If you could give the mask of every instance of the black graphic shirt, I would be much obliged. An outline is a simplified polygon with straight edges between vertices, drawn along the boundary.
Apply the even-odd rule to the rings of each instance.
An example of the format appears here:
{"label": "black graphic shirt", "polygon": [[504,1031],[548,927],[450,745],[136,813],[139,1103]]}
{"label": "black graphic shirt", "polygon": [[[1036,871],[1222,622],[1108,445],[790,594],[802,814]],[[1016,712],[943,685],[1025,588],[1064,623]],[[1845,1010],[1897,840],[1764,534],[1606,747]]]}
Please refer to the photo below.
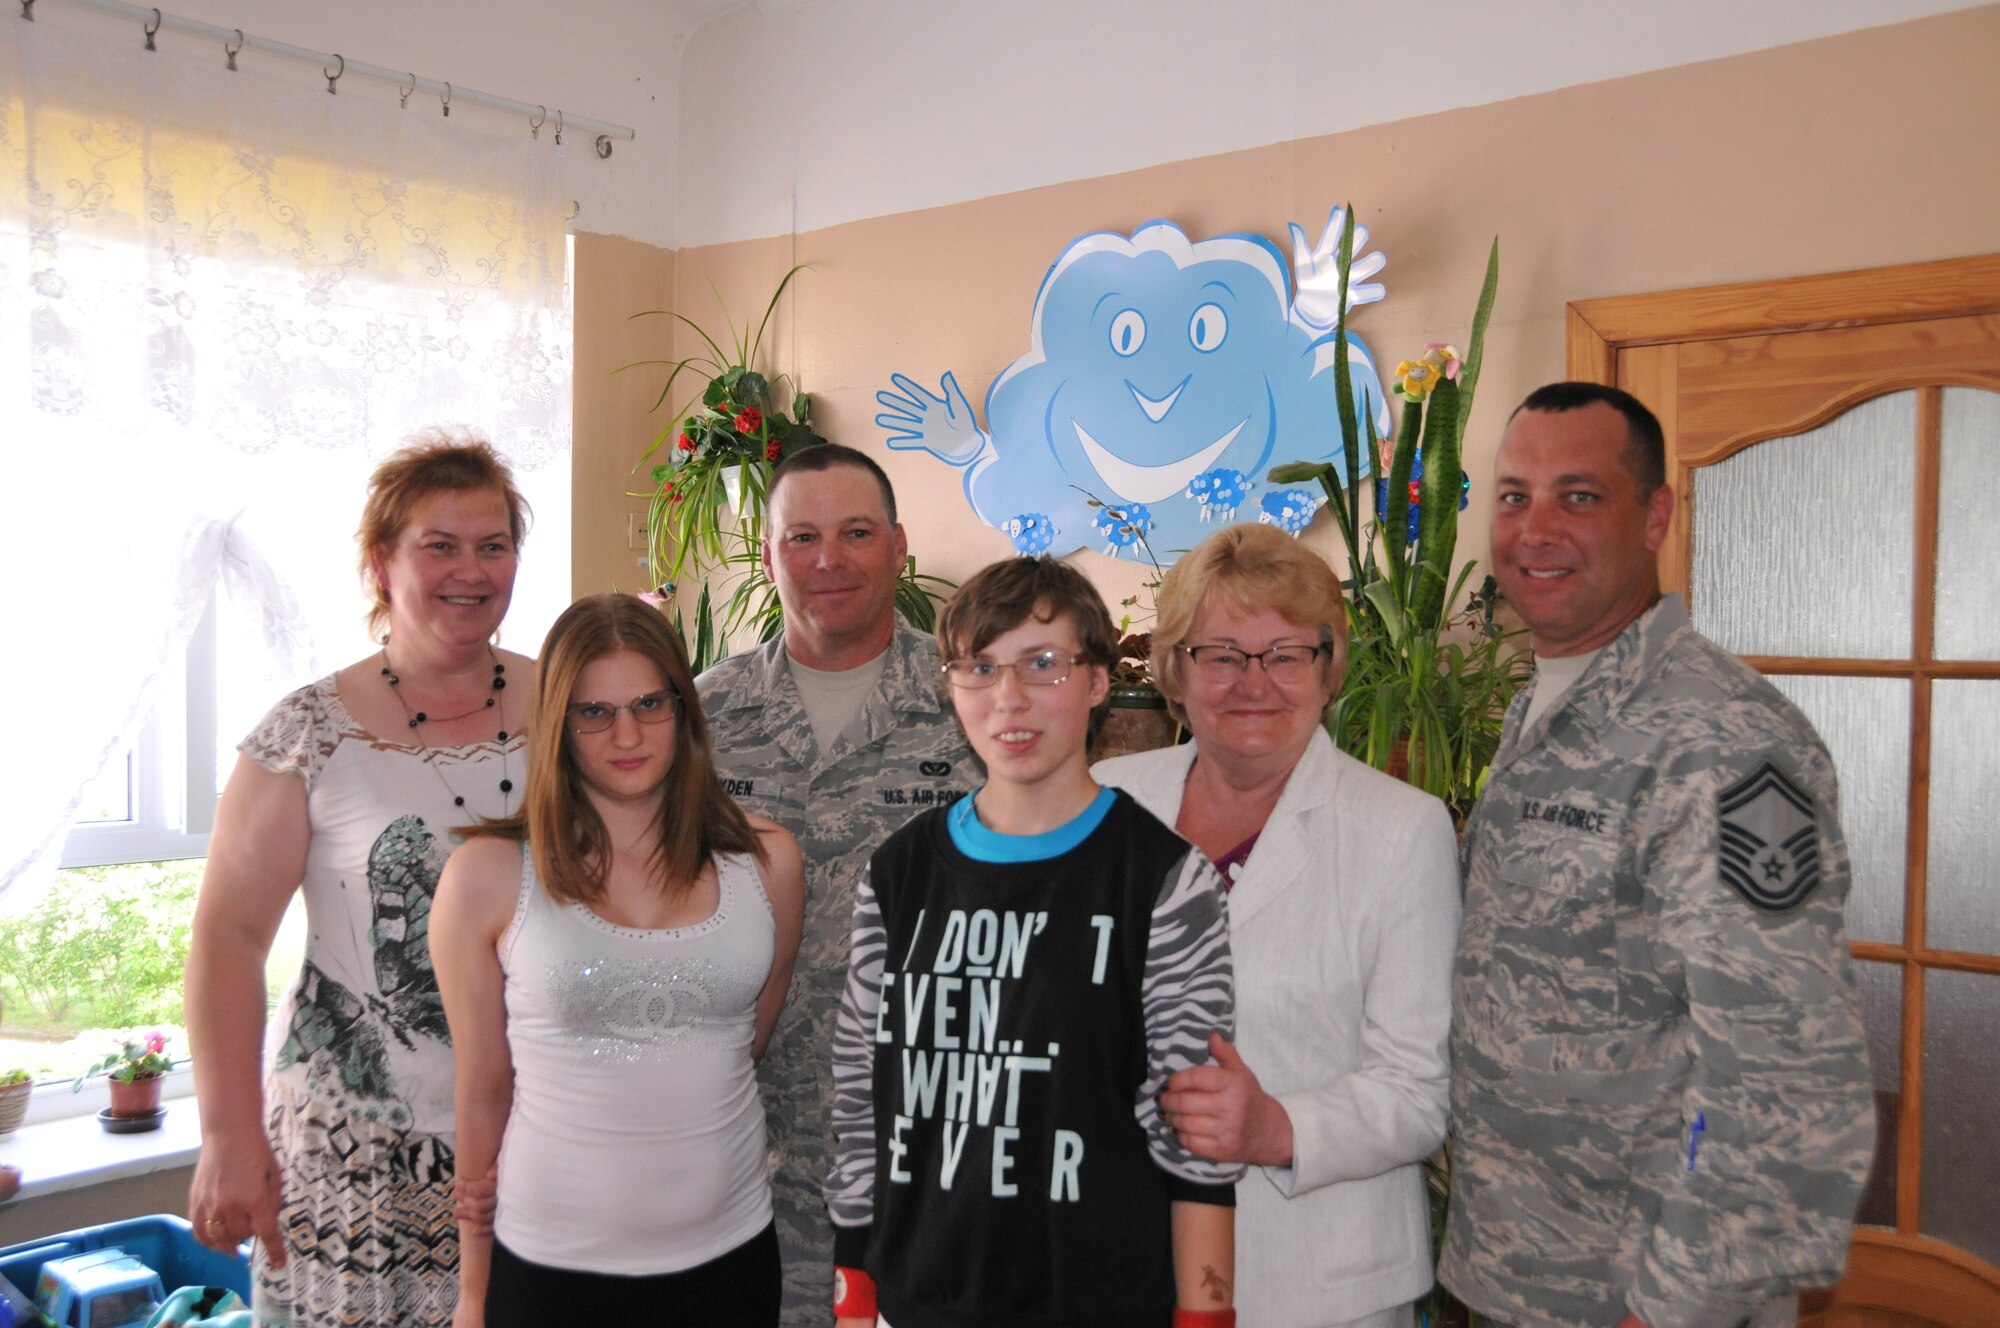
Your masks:
{"label": "black graphic shirt", "polygon": [[1171,1072],[1206,1061],[1209,1033],[1232,1031],[1233,999],[1223,890],[1205,858],[1125,795],[1106,790],[1063,844],[1064,829],[1027,843],[1055,852],[1013,861],[988,861],[968,853],[951,820],[971,817],[971,804],[925,813],[883,844],[858,888],[852,958],[834,1046],[836,1161],[826,1187],[841,1264],[866,1267],[877,1280],[883,1316],[899,1328],[1165,1324],[1175,1302],[1168,1211],[1176,1199],[1230,1206],[1241,1168],[1190,1155],[1158,1113],[1157,1095]]}

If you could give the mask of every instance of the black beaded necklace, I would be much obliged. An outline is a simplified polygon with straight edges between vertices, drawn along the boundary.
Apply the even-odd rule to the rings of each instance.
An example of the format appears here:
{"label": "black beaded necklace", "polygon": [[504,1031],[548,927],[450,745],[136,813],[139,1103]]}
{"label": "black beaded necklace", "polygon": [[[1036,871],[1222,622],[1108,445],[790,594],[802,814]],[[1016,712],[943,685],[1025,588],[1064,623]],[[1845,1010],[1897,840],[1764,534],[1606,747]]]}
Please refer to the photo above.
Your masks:
{"label": "black beaded necklace", "polygon": [[[388,642],[385,638],[383,645],[381,675],[406,715],[408,725],[425,757],[425,762],[452,798],[454,807],[466,807],[466,798],[455,789],[431,757],[431,749],[425,741],[420,728],[428,722],[450,722],[497,707],[500,692],[506,688],[505,665],[495,657],[489,645],[488,651],[492,666],[491,694],[479,705],[453,715],[434,717],[411,706],[400,690],[400,679],[388,656]],[[514,787],[511,777],[509,750],[506,745],[509,735],[503,727],[497,733],[502,759],[502,777],[497,787],[503,796],[501,815],[505,815],[508,809],[507,800]]]}

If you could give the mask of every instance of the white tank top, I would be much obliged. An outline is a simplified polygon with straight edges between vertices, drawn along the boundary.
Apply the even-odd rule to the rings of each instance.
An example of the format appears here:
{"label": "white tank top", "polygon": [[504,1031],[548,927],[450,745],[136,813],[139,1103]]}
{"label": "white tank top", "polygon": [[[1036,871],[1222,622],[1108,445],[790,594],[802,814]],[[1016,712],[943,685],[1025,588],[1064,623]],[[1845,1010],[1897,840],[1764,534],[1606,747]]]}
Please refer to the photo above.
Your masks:
{"label": "white tank top", "polygon": [[580,904],[557,904],[541,888],[524,843],[522,891],[516,913],[499,946],[515,1085],[500,1157],[495,1237],[525,1260],[566,1269],[625,1275],[672,1273],[707,1262],[754,1237],[771,1220],[764,1119],[751,1060],[755,1003],[772,965],[776,925],[754,861],[748,854],[717,858],[719,907],[705,922],[675,929],[643,930],[611,925]]}

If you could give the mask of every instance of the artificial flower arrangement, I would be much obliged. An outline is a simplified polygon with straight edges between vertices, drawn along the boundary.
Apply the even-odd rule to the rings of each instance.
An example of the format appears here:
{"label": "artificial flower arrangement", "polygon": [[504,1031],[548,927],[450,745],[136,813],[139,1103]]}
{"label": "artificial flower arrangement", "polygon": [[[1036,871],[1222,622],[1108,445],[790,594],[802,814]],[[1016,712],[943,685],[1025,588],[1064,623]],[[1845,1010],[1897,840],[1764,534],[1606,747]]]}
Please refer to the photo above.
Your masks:
{"label": "artificial flower arrangement", "polygon": [[[753,331],[747,323],[739,330],[723,309],[727,346],[681,312],[649,310],[633,317],[668,316],[695,332],[705,349],[678,360],[643,360],[619,369],[665,366],[670,370],[652,409],[665,405],[684,373],[706,376],[700,391],[677,405],[640,458],[641,466],[666,448],[668,458],[652,466],[648,516],[648,549],[654,585],[674,582],[694,559],[696,567],[736,562],[746,549],[755,562],[771,472],[785,455],[827,441],[811,428],[809,395],[794,391],[787,405],[782,394],[789,382],[782,374],[773,379],[754,369],[774,310],[800,267],[795,265],[781,280]],[[721,514],[725,506],[736,515],[734,524],[725,528]]]}
{"label": "artificial flower arrangement", "polygon": [[[747,323],[739,330],[723,308],[727,344],[678,311],[651,310],[633,317],[666,315],[695,332],[706,350],[678,360],[643,360],[618,369],[665,366],[669,372],[652,409],[663,407],[684,372],[708,376],[699,393],[677,406],[641,456],[640,466],[667,448],[667,459],[651,466],[647,524],[649,572],[653,589],[640,596],[672,614],[697,674],[728,655],[730,634],[740,629],[764,642],[782,628],[782,604],[760,558],[770,480],[778,464],[795,452],[828,441],[811,427],[811,397],[791,388],[786,376],[769,377],[755,368],[774,309],[803,264],[784,274],[753,332]],[[899,576],[894,603],[900,616],[921,630],[932,630],[937,607],[956,586],[942,578],[918,573],[912,556]],[[672,605],[680,580],[700,578],[691,624]],[[707,576],[721,571],[731,584],[720,604]]]}

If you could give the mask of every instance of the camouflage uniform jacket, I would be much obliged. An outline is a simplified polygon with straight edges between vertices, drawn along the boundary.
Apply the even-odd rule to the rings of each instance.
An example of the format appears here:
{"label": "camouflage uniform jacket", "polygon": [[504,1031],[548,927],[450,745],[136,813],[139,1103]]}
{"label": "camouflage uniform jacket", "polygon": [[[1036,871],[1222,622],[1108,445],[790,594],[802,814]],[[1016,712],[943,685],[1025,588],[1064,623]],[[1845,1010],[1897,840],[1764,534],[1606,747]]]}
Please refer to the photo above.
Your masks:
{"label": "camouflage uniform jacket", "polygon": [[1872,1096],[1860,1009],[1843,930],[1849,868],[1830,757],[1806,719],[1758,674],[1693,631],[1678,597],[1667,596],[1603,650],[1569,694],[1522,732],[1525,693],[1510,712],[1488,784],[1466,830],[1466,903],[1454,975],[1452,1204],[1439,1275],[1471,1307],[1509,1323],[1610,1326],[1632,1312],[1654,1328],[1713,1328],[1772,1319],[1797,1288],[1837,1281],[1874,1139]]}
{"label": "camouflage uniform jacket", "polygon": [[711,730],[718,776],[744,809],[772,819],[795,835],[807,869],[804,925],[790,992],[758,1070],[772,1150],[774,1196],[786,1268],[788,1322],[792,1322],[804,1277],[812,1278],[811,1321],[825,1322],[831,1302],[831,1234],[820,1190],[833,1158],[830,1122],[832,1038],[845,985],[857,881],[880,844],[920,810],[952,802],[984,780],[952,714],[940,699],[938,654],[931,638],[899,621],[881,677],[856,717],[825,754],[820,752],[792,674],[782,634],[758,649],[726,658],[696,680]]}

